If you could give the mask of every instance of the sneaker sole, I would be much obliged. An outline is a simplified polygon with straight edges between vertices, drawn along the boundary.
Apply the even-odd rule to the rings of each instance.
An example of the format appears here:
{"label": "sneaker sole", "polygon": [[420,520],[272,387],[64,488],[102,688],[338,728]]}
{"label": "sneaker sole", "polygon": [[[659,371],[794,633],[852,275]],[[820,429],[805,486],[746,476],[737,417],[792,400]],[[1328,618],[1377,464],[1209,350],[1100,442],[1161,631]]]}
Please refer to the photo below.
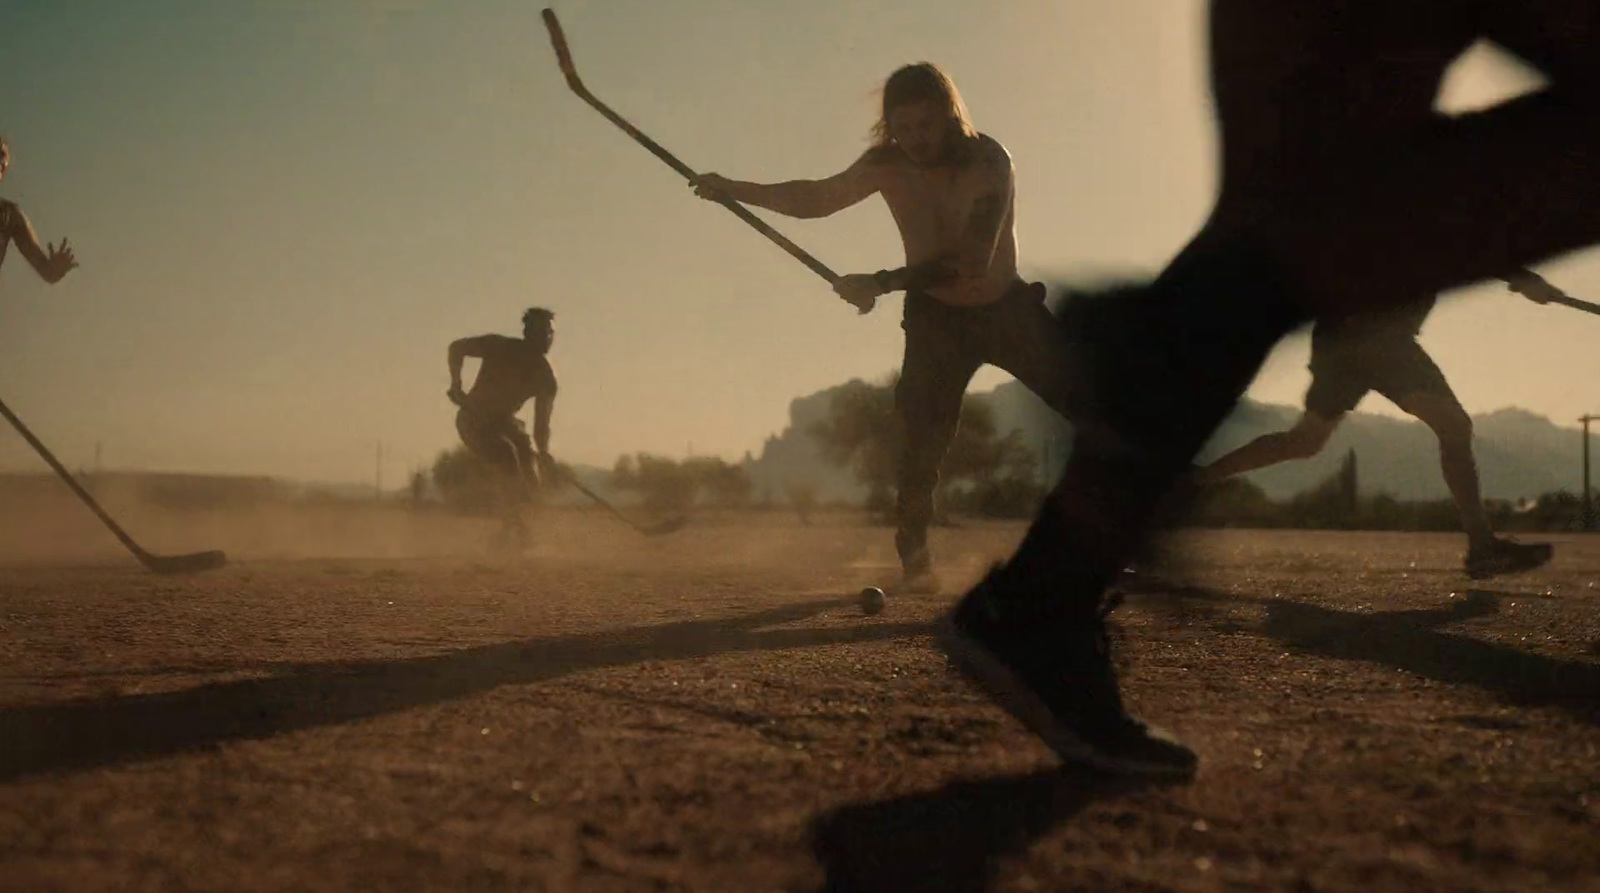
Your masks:
{"label": "sneaker sole", "polygon": [[1467,568],[1466,573],[1468,578],[1476,580],[1521,573],[1537,569],[1546,565],[1553,559],[1553,549],[1542,554],[1536,561],[1500,566],[1473,568]]}
{"label": "sneaker sole", "polygon": [[[1148,777],[1185,779],[1194,777],[1197,765],[1181,766],[1113,756],[1093,746],[1055,718],[1053,712],[989,650],[964,636],[947,616],[940,624],[936,634],[936,642],[963,674],[990,695],[998,705],[1036,735],[1064,761],[1084,765],[1108,773]],[[1150,726],[1152,734],[1160,731]]]}

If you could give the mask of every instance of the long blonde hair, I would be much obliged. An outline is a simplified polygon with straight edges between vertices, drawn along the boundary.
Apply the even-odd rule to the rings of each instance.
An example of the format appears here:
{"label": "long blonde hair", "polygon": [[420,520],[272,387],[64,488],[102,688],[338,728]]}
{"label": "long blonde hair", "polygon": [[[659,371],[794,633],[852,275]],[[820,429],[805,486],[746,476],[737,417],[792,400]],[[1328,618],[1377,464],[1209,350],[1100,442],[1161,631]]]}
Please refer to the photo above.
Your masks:
{"label": "long blonde hair", "polygon": [[924,61],[903,66],[889,76],[881,91],[881,114],[871,131],[873,155],[883,155],[897,150],[888,123],[891,112],[898,107],[924,101],[933,101],[944,110],[953,130],[961,143],[977,135],[963,100],[952,79],[934,63]]}

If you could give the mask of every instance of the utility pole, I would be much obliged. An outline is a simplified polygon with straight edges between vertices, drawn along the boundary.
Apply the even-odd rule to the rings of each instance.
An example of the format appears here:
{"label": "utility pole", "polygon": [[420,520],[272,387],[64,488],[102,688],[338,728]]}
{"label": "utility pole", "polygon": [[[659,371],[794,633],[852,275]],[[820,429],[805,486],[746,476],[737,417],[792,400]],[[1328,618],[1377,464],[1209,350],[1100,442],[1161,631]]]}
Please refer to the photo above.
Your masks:
{"label": "utility pole", "polygon": [[1583,448],[1582,459],[1583,512],[1581,522],[1584,530],[1591,530],[1595,528],[1596,517],[1594,509],[1591,482],[1590,438],[1589,426],[1591,422],[1600,421],[1600,415],[1584,415],[1579,418],[1582,425]]}
{"label": "utility pole", "polygon": [[375,498],[381,501],[382,497],[382,476],[383,454],[383,443],[379,439],[376,446],[375,473]]}

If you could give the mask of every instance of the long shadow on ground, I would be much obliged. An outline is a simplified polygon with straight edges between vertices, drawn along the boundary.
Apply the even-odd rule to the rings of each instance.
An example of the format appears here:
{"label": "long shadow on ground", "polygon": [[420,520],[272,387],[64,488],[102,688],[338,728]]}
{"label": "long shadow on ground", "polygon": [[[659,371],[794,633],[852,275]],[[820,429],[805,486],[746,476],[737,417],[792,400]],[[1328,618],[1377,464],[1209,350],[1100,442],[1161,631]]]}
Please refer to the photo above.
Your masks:
{"label": "long shadow on ground", "polygon": [[927,634],[931,627],[924,623],[872,624],[838,628],[762,629],[808,619],[828,609],[854,603],[831,599],[784,606],[739,617],[677,622],[579,635],[535,638],[417,658],[279,665],[275,677],[208,684],[177,692],[0,708],[0,783],[33,773],[73,771],[199,749],[234,740],[261,739],[298,730],[350,722],[466,697],[502,686],[543,682],[577,672],[654,660],[682,660],[724,653],[778,650],[884,640]]}
{"label": "long shadow on ground", "polygon": [[1542,655],[1431,628],[1463,618],[1466,608],[1356,614],[1291,602],[1271,605],[1261,632],[1298,651],[1338,659],[1376,663],[1446,683],[1471,686],[1496,693],[1516,705],[1556,707],[1592,725],[1600,725],[1600,664]]}
{"label": "long shadow on ground", "polygon": [[844,806],[818,817],[811,826],[812,851],[826,871],[826,893],[855,893],[859,891],[918,891],[940,893],[975,893],[989,889],[999,858],[1025,851],[1032,841],[1074,817],[1095,801],[1134,792],[1150,783],[1108,776],[1070,767],[988,779],[955,781],[935,790],[873,803]]}
{"label": "long shadow on ground", "polygon": [[1150,584],[1135,591],[1153,605],[1178,608],[1227,602],[1249,603],[1265,608],[1265,620],[1254,631],[1300,653],[1385,666],[1449,684],[1478,687],[1519,706],[1558,708],[1591,725],[1600,725],[1600,664],[1540,654],[1437,629],[1441,626],[1497,613],[1499,595],[1487,590],[1468,590],[1468,597],[1437,608],[1367,612],[1347,612],[1289,600],[1229,594],[1194,586]]}

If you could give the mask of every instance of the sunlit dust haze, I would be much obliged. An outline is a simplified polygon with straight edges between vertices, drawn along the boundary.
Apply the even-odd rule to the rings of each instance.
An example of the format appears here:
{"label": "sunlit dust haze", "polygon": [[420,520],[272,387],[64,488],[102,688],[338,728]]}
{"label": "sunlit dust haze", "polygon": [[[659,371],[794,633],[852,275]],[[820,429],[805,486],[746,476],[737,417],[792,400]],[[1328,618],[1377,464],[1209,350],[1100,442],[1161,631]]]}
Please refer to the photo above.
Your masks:
{"label": "sunlit dust haze", "polygon": [[[45,240],[71,237],[83,266],[59,285],[44,287],[13,251],[0,278],[0,395],[73,467],[101,459],[105,467],[264,474],[328,481],[370,481],[380,467],[393,484],[455,442],[444,349],[456,336],[516,331],[522,308],[539,303],[557,311],[553,361],[561,381],[552,448],[563,460],[609,465],[620,452],[742,454],[784,427],[790,399],[856,377],[880,377],[900,362],[899,298],[860,318],[819,279],[717,206],[695,199],[682,180],[567,91],[534,3],[382,1],[312,4],[13,0],[0,7],[0,127],[14,151],[0,194],[21,204]],[[1200,224],[1216,188],[1200,0],[738,4],[705,0],[577,0],[557,6],[582,75],[595,93],[694,167],[752,181],[818,177],[839,171],[865,147],[879,83],[898,64],[928,58],[951,71],[981,129],[1006,143],[1018,166],[1018,226],[1025,273],[1154,272]],[[1600,407],[1600,319],[1479,286],[1440,308],[1422,337],[1473,412],[1519,404],[1565,424]],[[869,272],[904,260],[887,210],[877,198],[826,221],[769,220],[836,270]],[[1513,61],[1481,50],[1455,70],[1443,97],[1448,108],[1470,108],[1537,83]],[[1307,382],[1304,337],[1285,342],[1251,392],[1258,399],[1298,403]],[[1554,261],[1541,270],[1574,295],[1600,300],[1600,255]],[[19,438],[0,435],[0,466],[33,470],[39,463]],[[986,369],[973,384],[987,390],[1007,377]],[[1394,411],[1375,396],[1362,409]]]}

